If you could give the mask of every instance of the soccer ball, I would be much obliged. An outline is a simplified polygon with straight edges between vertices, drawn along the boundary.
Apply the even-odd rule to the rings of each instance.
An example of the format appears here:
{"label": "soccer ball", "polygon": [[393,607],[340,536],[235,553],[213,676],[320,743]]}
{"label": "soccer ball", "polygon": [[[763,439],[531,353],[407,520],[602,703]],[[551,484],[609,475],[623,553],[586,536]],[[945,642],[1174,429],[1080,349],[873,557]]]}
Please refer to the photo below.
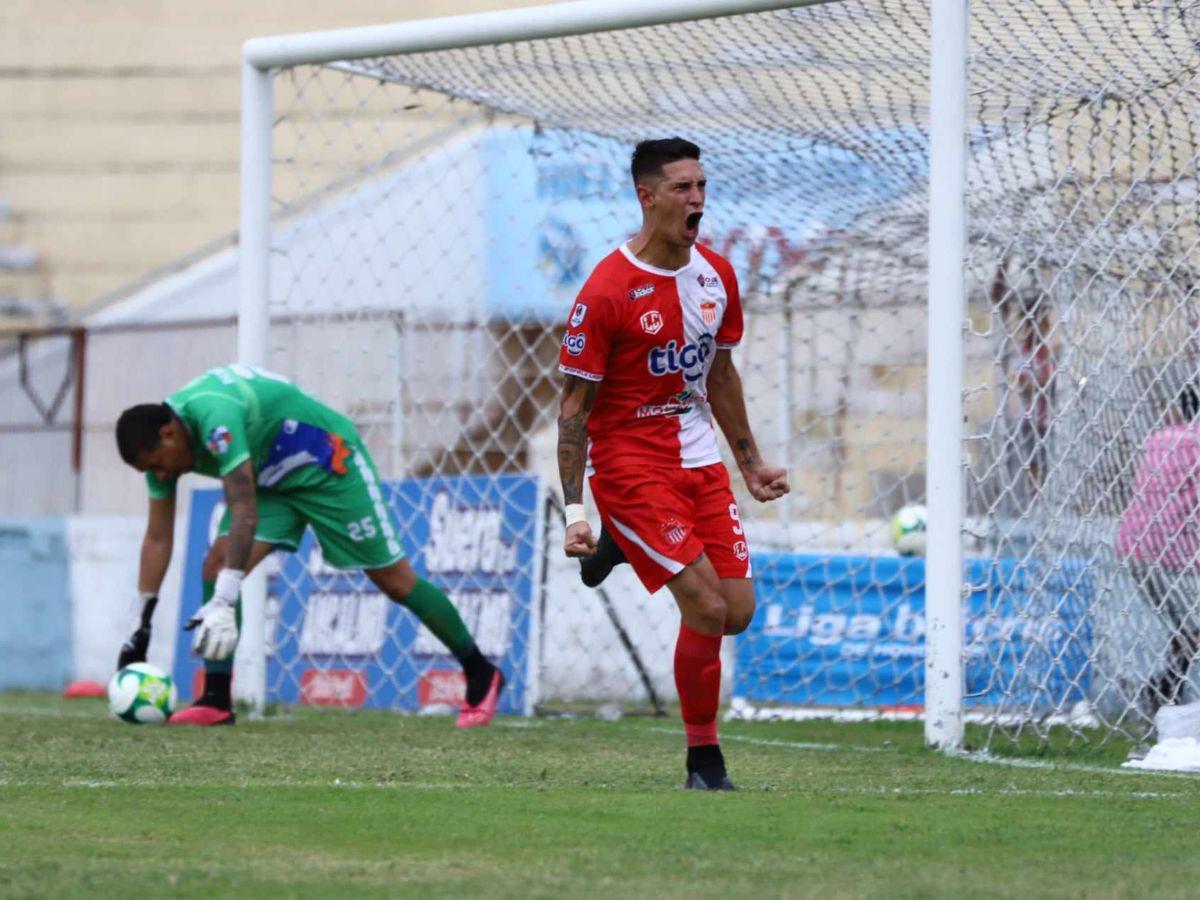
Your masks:
{"label": "soccer ball", "polygon": [[123,668],[114,675],[108,685],[107,692],[110,710],[116,716],[124,721],[135,724],[164,724],[176,707],[176,688],[171,677],[155,666],[145,663],[134,663]]}
{"label": "soccer ball", "polygon": [[926,548],[926,507],[918,504],[909,504],[898,510],[891,520],[891,533],[893,544],[898,553],[903,556],[911,556],[924,555]]}

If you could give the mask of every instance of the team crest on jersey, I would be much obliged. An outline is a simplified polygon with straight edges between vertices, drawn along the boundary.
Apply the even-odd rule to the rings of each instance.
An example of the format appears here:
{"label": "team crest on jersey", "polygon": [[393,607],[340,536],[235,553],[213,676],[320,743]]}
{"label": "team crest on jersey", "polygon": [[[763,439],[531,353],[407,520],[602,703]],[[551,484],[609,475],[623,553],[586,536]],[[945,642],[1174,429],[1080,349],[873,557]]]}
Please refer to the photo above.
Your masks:
{"label": "team crest on jersey", "polygon": [[661,313],[657,310],[653,310],[645,313],[640,317],[640,323],[643,331],[650,335],[657,334],[662,328],[664,323]]}
{"label": "team crest on jersey", "polygon": [[582,303],[577,303],[571,314],[569,322],[571,327],[579,327],[583,322],[587,312],[587,305]]}
{"label": "team crest on jersey", "polygon": [[671,518],[663,523],[660,530],[663,538],[670,544],[679,544],[686,538],[687,534],[685,526],[676,519]]}
{"label": "team crest on jersey", "polygon": [[206,444],[206,448],[214,455],[218,456],[222,455],[229,449],[232,439],[231,433],[227,427],[222,425],[213,428],[208,437]]}
{"label": "team crest on jersey", "polygon": [[719,282],[719,278],[716,276],[710,276],[700,273],[697,278],[698,284],[703,288],[715,287]]}
{"label": "team crest on jersey", "polygon": [[737,541],[732,545],[732,549],[735,556],[739,561],[745,561],[748,557],[748,549],[747,544],[743,541]]}
{"label": "team crest on jersey", "polygon": [[712,301],[704,301],[700,303],[701,318],[707,326],[712,326],[716,321],[718,313],[717,304]]}
{"label": "team crest on jersey", "polygon": [[630,301],[634,301],[650,295],[655,292],[655,285],[651,284],[647,284],[631,289],[628,293],[628,297]]}

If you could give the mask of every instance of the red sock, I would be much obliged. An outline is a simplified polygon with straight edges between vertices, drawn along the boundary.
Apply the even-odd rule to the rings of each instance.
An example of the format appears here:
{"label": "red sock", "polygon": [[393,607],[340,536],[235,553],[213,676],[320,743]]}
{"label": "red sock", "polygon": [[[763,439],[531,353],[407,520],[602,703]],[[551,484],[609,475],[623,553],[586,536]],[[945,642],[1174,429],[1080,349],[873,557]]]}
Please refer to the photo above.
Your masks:
{"label": "red sock", "polygon": [[681,707],[688,747],[718,744],[716,719],[720,698],[721,666],[720,657],[722,637],[702,634],[681,623],[674,659],[674,674]]}

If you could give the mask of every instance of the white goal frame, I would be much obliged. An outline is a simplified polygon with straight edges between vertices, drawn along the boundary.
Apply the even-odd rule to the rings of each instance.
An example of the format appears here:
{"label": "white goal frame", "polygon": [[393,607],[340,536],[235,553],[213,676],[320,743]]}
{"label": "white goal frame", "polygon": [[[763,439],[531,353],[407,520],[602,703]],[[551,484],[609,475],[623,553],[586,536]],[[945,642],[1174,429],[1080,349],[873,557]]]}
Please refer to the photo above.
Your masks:
{"label": "white goal frame", "polygon": [[[966,235],[967,52],[968,0],[932,0],[932,46],[930,66],[929,308],[928,325],[927,446],[928,539],[926,592],[925,735],[927,743],[949,751],[961,746],[963,727],[963,633],[962,629],[964,492],[963,421],[963,378]],[[274,70],[289,66],[448,49],[668,24],[675,22],[830,3],[839,0],[659,0],[651,5],[638,0],[578,0],[541,6],[357,28],[252,39],[243,44],[240,173],[238,362],[263,366],[269,362],[269,268]],[[266,703],[265,613],[266,589],[265,566],[243,584],[243,631],[238,656],[239,694],[260,714]]]}

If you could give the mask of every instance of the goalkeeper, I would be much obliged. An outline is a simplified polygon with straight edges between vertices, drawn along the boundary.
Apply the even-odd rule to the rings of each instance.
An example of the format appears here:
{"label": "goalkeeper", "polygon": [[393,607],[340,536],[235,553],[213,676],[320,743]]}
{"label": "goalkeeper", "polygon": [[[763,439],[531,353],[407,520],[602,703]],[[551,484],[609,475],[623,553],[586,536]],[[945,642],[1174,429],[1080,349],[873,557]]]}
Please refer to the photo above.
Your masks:
{"label": "goalkeeper", "polygon": [[193,649],[205,660],[205,691],[192,707],[174,714],[170,723],[201,725],[233,724],[231,686],[232,660],[237,641],[240,585],[246,574],[275,549],[298,550],[305,526],[312,526],[327,564],[343,569],[361,569],[386,596],[409,609],[459,659],[466,676],[466,699],[457,721],[460,728],[489,724],[505,679],[499,669],[483,657],[453,604],[440,589],[417,576],[402,552],[394,519],[385,505],[376,468],[350,420],[314,399],[280,376],[240,365],[211,369],[161,403],[132,406],[120,415],[115,433],[122,460],[145,475],[150,497],[148,523],[141,550],[138,586],[144,608],[140,626],[121,650],[118,666],[145,659],[154,604],[172,554],[176,480],[188,471],[221,478],[228,507],[203,564],[203,604],[184,627],[194,631]]}

